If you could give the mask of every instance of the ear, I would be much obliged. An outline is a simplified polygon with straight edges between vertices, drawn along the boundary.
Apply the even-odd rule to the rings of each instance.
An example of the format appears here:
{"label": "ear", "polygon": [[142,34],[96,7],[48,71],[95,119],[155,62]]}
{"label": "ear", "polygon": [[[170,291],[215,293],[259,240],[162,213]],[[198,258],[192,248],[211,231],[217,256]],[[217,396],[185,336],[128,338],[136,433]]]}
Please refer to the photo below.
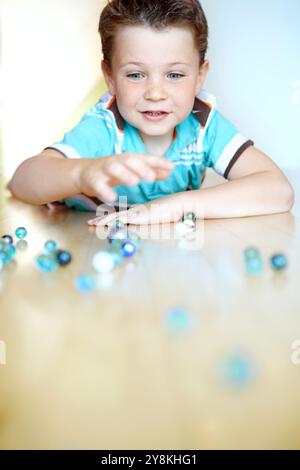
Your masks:
{"label": "ear", "polygon": [[200,68],[197,80],[196,90],[196,94],[195,96],[199,95],[204,84],[208,73],[209,71],[209,61],[207,60],[206,59]]}
{"label": "ear", "polygon": [[116,94],[114,82],[112,74],[112,71],[109,65],[106,61],[102,60],[101,63],[101,67],[105,82],[111,95],[115,95]]}

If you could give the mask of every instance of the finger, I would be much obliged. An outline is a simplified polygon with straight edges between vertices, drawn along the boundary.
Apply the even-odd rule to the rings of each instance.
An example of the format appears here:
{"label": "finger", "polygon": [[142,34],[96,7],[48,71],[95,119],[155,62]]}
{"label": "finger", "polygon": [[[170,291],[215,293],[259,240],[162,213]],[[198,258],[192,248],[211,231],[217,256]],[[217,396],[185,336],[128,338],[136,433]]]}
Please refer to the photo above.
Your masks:
{"label": "finger", "polygon": [[120,182],[127,185],[131,185],[133,186],[138,184],[139,182],[139,177],[125,166],[124,163],[117,162],[113,162],[107,167],[106,172],[108,175],[119,180],[119,182]]}
{"label": "finger", "polygon": [[159,169],[157,170],[156,171],[156,180],[162,180],[168,178],[170,175],[170,171],[162,170],[163,169]]}
{"label": "finger", "polygon": [[171,170],[175,167],[174,163],[170,161],[163,157],[150,156],[148,155],[145,157],[144,155],[145,161],[145,162],[151,166],[153,168],[159,168],[167,170]]}
{"label": "finger", "polygon": [[110,215],[99,217],[98,217],[88,220],[88,225],[98,226],[99,225],[106,225],[106,222],[111,223],[115,220],[116,216],[115,214],[110,214]]}
{"label": "finger", "polygon": [[108,226],[112,225],[115,220],[116,219],[117,219],[124,223],[127,223],[127,217],[126,215],[127,211],[122,211],[123,215],[121,215],[121,212],[115,214],[111,214],[102,218],[95,223],[98,225],[103,226],[107,225]]}
{"label": "finger", "polygon": [[125,162],[127,167],[132,171],[133,171],[137,174],[140,179],[144,179],[150,182],[154,181],[156,176],[154,169],[153,169],[146,163],[145,163],[144,159],[140,159],[132,157],[133,158],[128,158]]}
{"label": "finger", "polygon": [[102,218],[101,217],[97,217],[92,219],[91,219],[87,221],[87,224],[91,226],[96,225],[99,223]]}
{"label": "finger", "polygon": [[102,181],[102,182],[99,181],[96,186],[95,188],[95,192],[97,196],[101,196],[99,197],[107,202],[113,202],[117,199],[117,195],[113,189],[107,184]]}

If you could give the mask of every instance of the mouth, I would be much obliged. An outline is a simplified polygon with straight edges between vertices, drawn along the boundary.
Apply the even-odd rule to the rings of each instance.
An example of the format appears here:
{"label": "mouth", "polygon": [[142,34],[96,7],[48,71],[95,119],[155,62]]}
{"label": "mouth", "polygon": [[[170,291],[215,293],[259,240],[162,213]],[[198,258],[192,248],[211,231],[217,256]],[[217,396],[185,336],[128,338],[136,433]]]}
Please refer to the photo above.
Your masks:
{"label": "mouth", "polygon": [[142,112],[143,116],[147,119],[150,120],[160,120],[168,116],[170,113],[163,111],[160,110],[156,111],[146,111]]}
{"label": "mouth", "polygon": [[145,111],[141,113],[146,114],[153,115],[157,116],[155,115],[169,114],[168,112],[160,110],[156,110],[158,111]]}

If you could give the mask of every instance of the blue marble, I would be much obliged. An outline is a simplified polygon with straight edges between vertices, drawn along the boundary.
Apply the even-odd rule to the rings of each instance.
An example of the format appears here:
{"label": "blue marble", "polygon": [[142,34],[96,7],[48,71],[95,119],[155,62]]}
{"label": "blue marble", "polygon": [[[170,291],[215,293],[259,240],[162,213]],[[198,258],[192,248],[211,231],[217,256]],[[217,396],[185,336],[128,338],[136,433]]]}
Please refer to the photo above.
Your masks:
{"label": "blue marble", "polygon": [[185,212],[182,218],[183,223],[184,222],[189,221],[187,220],[194,222],[192,223],[196,223],[196,215],[192,212],[187,212],[186,214]]}
{"label": "blue marble", "polygon": [[54,252],[57,248],[57,243],[55,241],[51,240],[47,240],[44,245],[45,252],[49,254]]}
{"label": "blue marble", "polygon": [[96,289],[96,281],[93,275],[91,274],[82,274],[78,276],[76,280],[76,288],[82,292],[90,292]]}
{"label": "blue marble", "polygon": [[18,227],[15,231],[15,234],[17,238],[22,239],[26,237],[27,236],[27,232],[26,228],[22,227]]}
{"label": "blue marble", "polygon": [[287,258],[284,254],[278,253],[276,254],[274,254],[271,258],[271,266],[274,270],[279,271],[286,269],[286,268],[288,264]]}
{"label": "blue marble", "polygon": [[221,380],[224,384],[232,386],[245,386],[251,383],[255,379],[256,373],[256,367],[254,362],[249,355],[242,353],[233,353],[224,359],[220,367],[219,374]]}
{"label": "blue marble", "polygon": [[5,242],[9,244],[13,244],[13,237],[11,235],[5,234],[7,235],[3,235],[2,238]]}
{"label": "blue marble", "polygon": [[16,250],[15,246],[8,243],[4,241],[0,243],[0,258],[2,262],[4,265],[9,263],[13,258],[15,254]]}
{"label": "blue marble", "polygon": [[250,274],[257,274],[262,272],[263,270],[263,262],[261,258],[259,257],[255,258],[251,258],[247,260],[246,260],[245,264],[246,272]]}
{"label": "blue marble", "polygon": [[245,259],[249,259],[256,258],[261,256],[260,253],[259,249],[255,247],[247,247],[244,251],[244,255]]}
{"label": "blue marble", "polygon": [[122,243],[121,248],[121,252],[123,257],[130,257],[134,256],[136,252],[136,248],[135,244],[131,241],[130,240],[126,240],[126,241]]}
{"label": "blue marble", "polygon": [[64,266],[68,265],[71,261],[72,260],[72,256],[70,252],[66,250],[56,250],[55,253],[56,259],[58,263],[60,266]]}
{"label": "blue marble", "polygon": [[117,230],[123,229],[125,226],[125,225],[121,220],[117,218],[117,220],[116,218],[112,226],[112,227]]}
{"label": "blue marble", "polygon": [[244,254],[245,268],[247,273],[252,274],[257,274],[262,272],[264,266],[263,265],[263,261],[260,252],[257,248],[253,247],[249,247],[244,250]]}
{"label": "blue marble", "polygon": [[0,251],[7,248],[7,242],[3,240],[1,241],[0,242]]}
{"label": "blue marble", "polygon": [[179,307],[174,307],[169,309],[165,318],[165,325],[170,332],[184,332],[188,331],[192,329],[194,325],[194,321],[190,313],[183,309]]}
{"label": "blue marble", "polygon": [[45,272],[52,272],[56,271],[59,265],[55,257],[51,255],[48,255],[42,254],[37,257],[36,261],[36,265],[37,265],[39,269]]}
{"label": "blue marble", "polygon": [[187,227],[189,231],[195,230],[196,224],[196,217],[194,213],[192,212],[188,212],[184,214],[181,220],[182,223]]}

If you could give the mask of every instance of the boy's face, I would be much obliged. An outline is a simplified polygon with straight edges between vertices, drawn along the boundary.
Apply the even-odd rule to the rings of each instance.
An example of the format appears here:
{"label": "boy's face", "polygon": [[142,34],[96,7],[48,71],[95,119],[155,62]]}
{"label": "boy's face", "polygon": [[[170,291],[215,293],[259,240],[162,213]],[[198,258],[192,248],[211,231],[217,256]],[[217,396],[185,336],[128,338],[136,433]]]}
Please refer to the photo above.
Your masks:
{"label": "boy's face", "polygon": [[[204,82],[208,69],[207,60],[200,69],[199,53],[194,44],[193,34],[188,28],[176,27],[171,27],[162,31],[157,31],[149,27],[139,26],[126,26],[119,29],[115,38],[111,69],[102,61],[102,69],[106,83],[111,94],[116,96],[119,111],[125,120],[138,129],[142,137],[153,136],[172,136],[175,126],[188,117],[193,107],[195,96],[199,94]],[[163,111],[168,113],[158,120],[144,113],[148,111]]]}

